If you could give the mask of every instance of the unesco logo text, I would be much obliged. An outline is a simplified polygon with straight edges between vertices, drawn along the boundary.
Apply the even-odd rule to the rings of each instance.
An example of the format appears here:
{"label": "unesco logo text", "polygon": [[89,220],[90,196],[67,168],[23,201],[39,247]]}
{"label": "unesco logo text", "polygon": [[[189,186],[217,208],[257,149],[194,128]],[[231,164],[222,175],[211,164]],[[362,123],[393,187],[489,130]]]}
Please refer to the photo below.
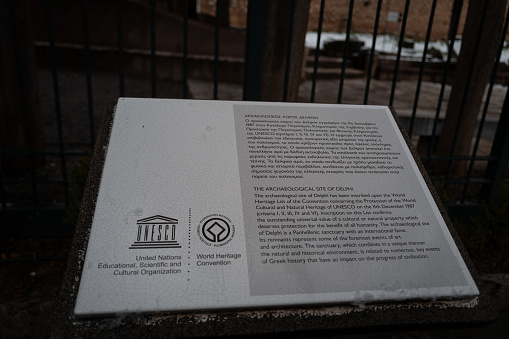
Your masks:
{"label": "unesco logo text", "polygon": [[159,215],[154,216],[138,220],[137,221],[136,235],[135,240],[129,248],[130,249],[150,249],[173,248],[181,248],[181,246],[176,239],[176,228],[178,225],[178,220]]}

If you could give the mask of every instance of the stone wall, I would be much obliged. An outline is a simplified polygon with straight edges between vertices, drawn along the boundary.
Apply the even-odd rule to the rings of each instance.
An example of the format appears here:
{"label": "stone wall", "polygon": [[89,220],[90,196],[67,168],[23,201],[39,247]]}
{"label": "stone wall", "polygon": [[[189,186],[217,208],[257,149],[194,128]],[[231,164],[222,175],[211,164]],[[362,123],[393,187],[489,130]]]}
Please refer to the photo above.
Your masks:
{"label": "stone wall", "polygon": [[[407,22],[406,37],[418,40],[424,40],[426,35],[432,3],[433,0],[411,1]],[[344,32],[346,28],[350,1],[344,0],[325,0],[323,31]],[[373,33],[378,0],[356,0],[354,7],[352,26],[352,31],[356,33]],[[447,39],[454,0],[438,0],[436,8],[431,37],[432,40]],[[386,22],[388,12],[404,13],[405,0],[383,0],[382,3],[378,34],[398,34],[402,23]],[[247,0],[230,0],[230,22],[232,27],[245,27],[246,23]],[[308,31],[317,31],[318,23],[320,8],[320,0],[311,0],[308,24]],[[198,11],[205,14],[214,15],[216,0],[199,0],[198,5]],[[465,1],[462,13],[458,33],[461,34],[466,14],[467,5]]]}
{"label": "stone wall", "polygon": [[[247,17],[247,6],[248,8],[247,0],[229,0],[229,4],[230,26],[235,27],[242,28],[246,27]],[[200,13],[215,16],[216,4],[216,0],[197,0],[197,12]]]}
{"label": "stone wall", "polygon": [[[411,2],[409,9],[405,36],[417,40],[424,40],[426,35],[433,0],[423,0]],[[333,0],[325,1],[323,31],[345,32],[346,28],[349,8],[349,1]],[[374,0],[355,1],[352,22],[352,31],[356,33],[369,33],[373,32],[378,1]],[[439,0],[436,7],[432,30],[431,39],[434,40],[446,39],[448,34],[453,4],[454,0]],[[388,22],[386,19],[389,12],[395,12],[404,13],[405,5],[406,0],[384,0],[381,7],[378,34],[398,34],[401,27],[401,22]],[[308,23],[308,30],[317,31],[320,6],[320,0],[313,0],[311,4],[310,13],[310,19]],[[464,6],[459,27],[463,26],[466,13],[466,6]]]}

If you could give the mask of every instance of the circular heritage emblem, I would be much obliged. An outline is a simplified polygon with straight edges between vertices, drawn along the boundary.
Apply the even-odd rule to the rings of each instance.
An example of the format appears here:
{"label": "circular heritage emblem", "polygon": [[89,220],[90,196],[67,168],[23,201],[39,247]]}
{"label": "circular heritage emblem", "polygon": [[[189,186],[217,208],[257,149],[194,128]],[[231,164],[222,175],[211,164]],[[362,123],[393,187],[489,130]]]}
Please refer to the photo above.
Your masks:
{"label": "circular heritage emblem", "polygon": [[217,247],[225,245],[231,241],[235,233],[235,229],[233,224],[229,218],[223,215],[218,214],[214,214],[205,217],[200,221],[197,232],[200,239],[206,244],[210,246],[215,246]]}

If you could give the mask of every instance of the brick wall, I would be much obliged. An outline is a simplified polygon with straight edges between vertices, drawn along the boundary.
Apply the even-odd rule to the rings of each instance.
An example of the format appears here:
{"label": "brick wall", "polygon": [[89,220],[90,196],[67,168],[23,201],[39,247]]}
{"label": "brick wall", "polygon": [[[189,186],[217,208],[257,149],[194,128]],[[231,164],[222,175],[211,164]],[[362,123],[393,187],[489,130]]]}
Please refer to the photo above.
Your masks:
{"label": "brick wall", "polygon": [[[418,40],[425,40],[432,0],[411,1],[407,22],[406,37]],[[346,28],[350,0],[325,0],[323,31],[344,32]],[[373,33],[377,4],[378,0],[355,0],[352,27],[352,31],[358,33]],[[438,0],[432,30],[431,40],[446,39],[448,32],[454,0]],[[388,12],[404,12],[405,0],[383,0],[381,10],[378,34],[388,33],[392,35],[398,32],[402,23],[386,22]],[[247,0],[230,0],[230,24],[234,27],[246,27]],[[318,28],[318,22],[320,6],[320,0],[311,0],[310,13],[307,29],[315,32]],[[199,12],[207,14],[214,15],[216,0],[198,0]],[[458,33],[461,34],[466,14],[467,1],[465,0]]]}

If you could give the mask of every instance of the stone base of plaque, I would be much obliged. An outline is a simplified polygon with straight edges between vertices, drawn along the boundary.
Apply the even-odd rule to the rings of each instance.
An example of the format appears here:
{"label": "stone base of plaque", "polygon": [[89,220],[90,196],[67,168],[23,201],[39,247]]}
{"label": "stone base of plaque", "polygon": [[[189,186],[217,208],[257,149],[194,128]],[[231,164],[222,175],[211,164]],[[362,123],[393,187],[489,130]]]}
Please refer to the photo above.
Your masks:
{"label": "stone base of plaque", "polygon": [[449,303],[445,302],[427,303],[418,302],[399,304],[370,304],[365,306],[336,306],[253,310],[156,314],[133,314],[114,317],[89,319],[75,319],[73,312],[74,307],[72,293],[59,298],[52,325],[52,338],[191,338],[225,336],[264,336],[271,335],[301,337],[333,336],[364,333],[418,331],[477,328],[484,327],[497,320],[497,312],[494,306],[497,288],[497,284],[490,282],[477,283],[480,291],[478,302],[475,306],[468,303]]}
{"label": "stone base of plaque", "polygon": [[[365,300],[348,304],[323,304],[300,306],[278,306],[204,311],[196,310],[149,313],[134,312],[105,316],[76,317],[75,310],[80,280],[85,262],[85,257],[107,150],[114,116],[114,106],[106,111],[97,141],[72,248],[70,252],[69,263],[60,295],[58,299],[52,325],[54,338],[81,337],[144,338],[173,337],[177,338],[223,336],[231,335],[296,334],[311,336],[394,330],[398,331],[441,328],[458,328],[482,326],[495,320],[497,316],[495,297],[497,286],[493,283],[482,281],[477,274],[461,242],[446,216],[445,220],[448,228],[469,271],[479,290],[479,295],[472,299],[416,301],[412,300],[377,303],[364,303]],[[406,134],[401,131],[440,211],[445,216],[445,212]],[[168,218],[166,222],[171,224],[172,220]]]}

